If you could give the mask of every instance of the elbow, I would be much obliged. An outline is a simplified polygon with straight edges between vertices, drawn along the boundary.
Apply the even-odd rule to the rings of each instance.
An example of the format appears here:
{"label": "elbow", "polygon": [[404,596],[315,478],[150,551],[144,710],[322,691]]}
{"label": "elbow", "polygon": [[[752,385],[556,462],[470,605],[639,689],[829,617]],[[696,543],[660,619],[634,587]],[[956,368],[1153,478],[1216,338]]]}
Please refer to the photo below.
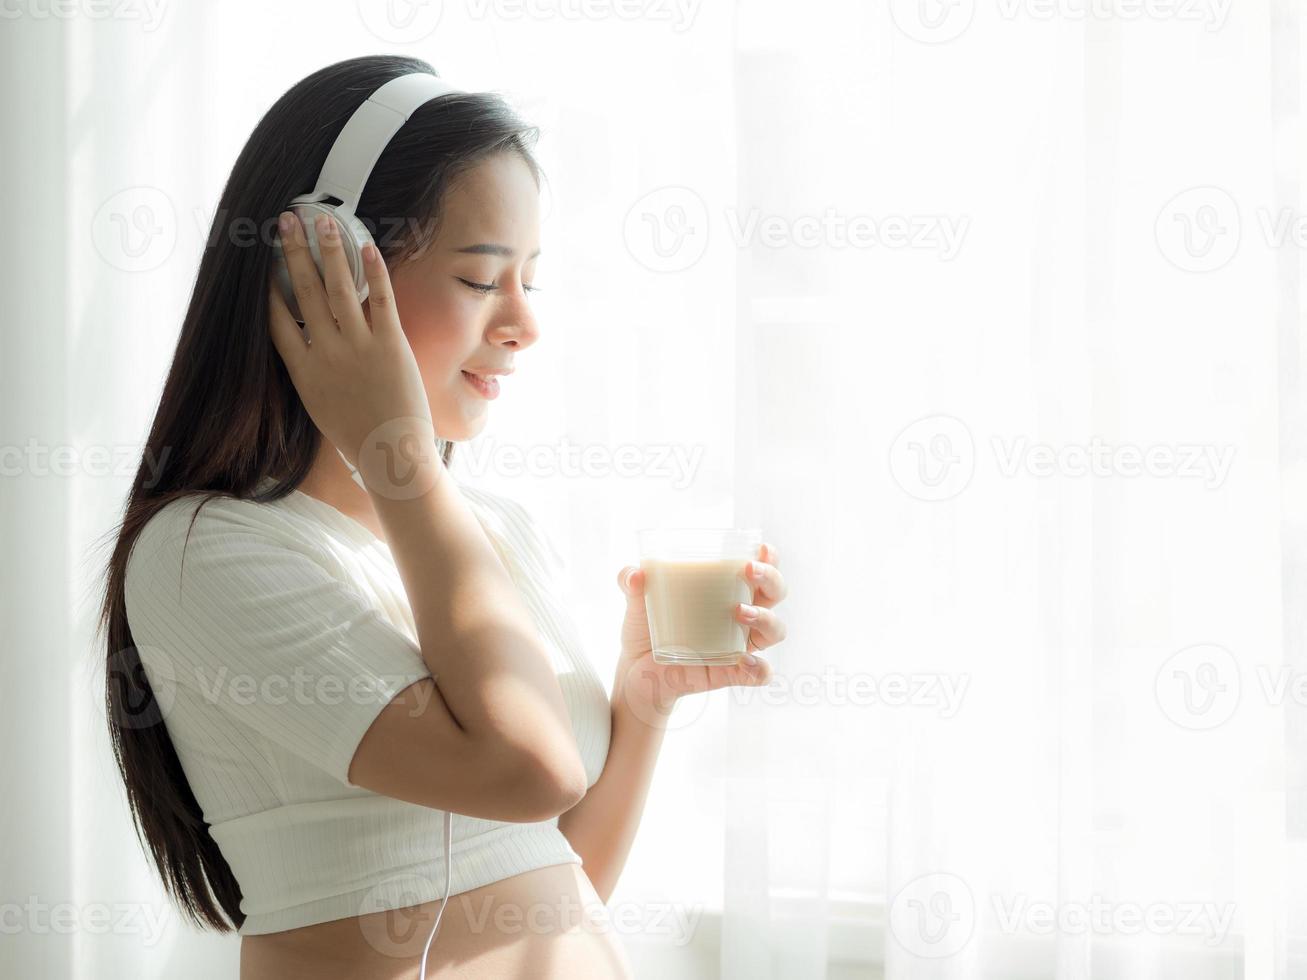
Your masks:
{"label": "elbow", "polygon": [[523,763],[513,783],[513,792],[520,805],[523,822],[536,822],[552,819],[571,809],[584,797],[588,789],[587,773],[578,754],[574,752],[565,758],[544,760],[537,756],[529,756]]}
{"label": "elbow", "polygon": [[553,815],[558,815],[569,810],[582,800],[588,792],[588,776],[579,755],[574,757],[574,763],[556,784],[555,788],[557,793],[556,800],[557,812]]}

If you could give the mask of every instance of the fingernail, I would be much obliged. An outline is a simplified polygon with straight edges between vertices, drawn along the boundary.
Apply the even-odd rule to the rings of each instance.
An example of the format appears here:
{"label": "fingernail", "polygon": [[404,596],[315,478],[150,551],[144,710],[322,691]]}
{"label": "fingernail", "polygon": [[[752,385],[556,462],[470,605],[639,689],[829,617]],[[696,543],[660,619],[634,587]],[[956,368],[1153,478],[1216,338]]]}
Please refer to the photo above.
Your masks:
{"label": "fingernail", "polygon": [[754,606],[746,604],[742,604],[741,609],[741,617],[747,621],[751,622],[757,619],[758,615],[758,609]]}
{"label": "fingernail", "polygon": [[290,212],[286,211],[281,213],[279,217],[279,229],[283,234],[292,231],[294,218]]}
{"label": "fingernail", "polygon": [[751,562],[750,565],[749,574],[753,577],[759,577],[763,574],[762,567],[758,562]]}
{"label": "fingernail", "polygon": [[741,658],[744,663],[750,666],[756,666],[759,662],[757,657],[751,653],[745,653]]}

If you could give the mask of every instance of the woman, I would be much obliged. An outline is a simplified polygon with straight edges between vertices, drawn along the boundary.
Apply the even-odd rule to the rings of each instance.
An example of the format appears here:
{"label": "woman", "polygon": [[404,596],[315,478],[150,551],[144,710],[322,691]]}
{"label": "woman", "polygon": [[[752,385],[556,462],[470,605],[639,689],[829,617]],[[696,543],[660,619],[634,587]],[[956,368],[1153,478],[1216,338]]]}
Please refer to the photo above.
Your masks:
{"label": "woman", "polygon": [[[287,201],[311,188],[335,135],[368,93],[401,74],[432,69],[414,58],[354,58],[312,74],[274,104],[243,149],[225,189],[147,446],[165,465],[149,483],[138,472],[110,565],[104,606],[111,736],[140,835],[174,901],[199,925],[241,934],[241,980],[416,977],[443,889],[442,816],[454,812],[453,888],[426,966],[428,977],[627,977],[624,950],[602,916],[636,832],[668,713],[678,697],[727,685],[765,684],[770,668],[762,658],[730,668],[669,668],[652,662],[641,572],[628,566],[617,577],[628,601],[616,679],[606,695],[559,600],[557,552],[520,504],[455,482],[447,467],[455,444],[481,432],[498,382],[540,335],[528,302],[539,247],[538,170],[529,150],[535,135],[493,95],[457,93],[430,100],[412,115],[379,156],[357,210],[379,245],[365,264],[370,296],[359,304],[338,241],[320,229],[325,275],[319,276]],[[755,602],[738,610],[755,650],[779,642],[785,629],[771,608],[785,593],[774,553],[763,545],[752,581]],[[264,228],[281,216],[278,233],[306,326],[302,334],[272,280],[272,237],[223,234],[244,219]]]}

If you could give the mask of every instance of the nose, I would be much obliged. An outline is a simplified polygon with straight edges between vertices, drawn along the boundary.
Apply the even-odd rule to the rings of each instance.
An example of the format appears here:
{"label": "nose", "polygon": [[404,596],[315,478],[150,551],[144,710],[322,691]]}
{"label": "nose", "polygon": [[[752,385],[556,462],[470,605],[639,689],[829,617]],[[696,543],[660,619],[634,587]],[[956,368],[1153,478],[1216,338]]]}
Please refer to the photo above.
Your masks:
{"label": "nose", "polygon": [[531,309],[526,293],[519,288],[503,305],[489,328],[489,339],[491,343],[519,351],[531,346],[539,338],[539,326]]}

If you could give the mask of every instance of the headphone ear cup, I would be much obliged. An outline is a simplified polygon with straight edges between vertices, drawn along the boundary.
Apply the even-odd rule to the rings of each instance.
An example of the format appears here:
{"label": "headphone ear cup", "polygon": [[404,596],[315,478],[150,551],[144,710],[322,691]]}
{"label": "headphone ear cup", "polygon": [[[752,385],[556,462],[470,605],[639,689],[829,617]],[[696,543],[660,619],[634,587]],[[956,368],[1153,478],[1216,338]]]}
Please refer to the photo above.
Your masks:
{"label": "headphone ear cup", "polygon": [[299,310],[284,253],[281,245],[280,236],[275,236],[273,243],[273,271],[280,293],[290,312],[297,322],[304,324],[304,319]]}
{"label": "headphone ear cup", "polygon": [[[319,214],[331,214],[330,206],[322,202],[304,201],[298,198],[292,200],[287,208],[299,218],[313,260],[319,276],[323,276],[323,262],[317,242],[315,222]],[[305,319],[298,305],[279,236],[274,239],[274,259],[277,277],[283,297],[292,315],[302,325]]]}
{"label": "headphone ear cup", "polygon": [[[362,247],[372,239],[363,223],[351,212],[338,212],[334,206],[323,202],[292,202],[289,208],[300,218],[313,261],[319,275],[325,282],[325,266],[317,236],[316,220],[319,215],[325,215],[335,222],[358,299],[361,304],[368,296],[368,286],[362,260]],[[301,324],[305,322],[296,298],[279,238],[274,242],[274,258],[278,280],[286,303],[295,319]]]}
{"label": "headphone ear cup", "polygon": [[363,260],[363,248],[374,240],[361,220],[350,211],[336,211],[332,214],[336,219],[350,270],[354,278],[355,290],[361,305],[369,296],[369,287]]}

